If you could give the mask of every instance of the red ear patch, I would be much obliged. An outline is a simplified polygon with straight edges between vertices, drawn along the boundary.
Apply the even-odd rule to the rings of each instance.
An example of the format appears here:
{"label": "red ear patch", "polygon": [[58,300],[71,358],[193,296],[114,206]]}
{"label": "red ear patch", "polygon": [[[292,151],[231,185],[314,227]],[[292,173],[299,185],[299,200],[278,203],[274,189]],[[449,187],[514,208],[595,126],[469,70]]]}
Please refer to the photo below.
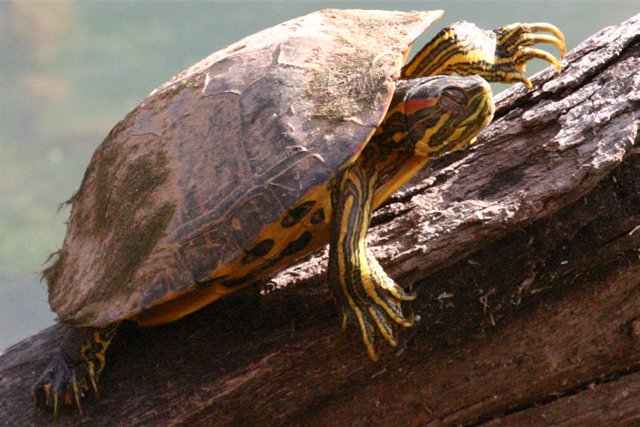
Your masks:
{"label": "red ear patch", "polygon": [[436,105],[437,100],[433,98],[412,98],[404,103],[405,114],[410,115],[414,114],[417,111],[429,107]]}

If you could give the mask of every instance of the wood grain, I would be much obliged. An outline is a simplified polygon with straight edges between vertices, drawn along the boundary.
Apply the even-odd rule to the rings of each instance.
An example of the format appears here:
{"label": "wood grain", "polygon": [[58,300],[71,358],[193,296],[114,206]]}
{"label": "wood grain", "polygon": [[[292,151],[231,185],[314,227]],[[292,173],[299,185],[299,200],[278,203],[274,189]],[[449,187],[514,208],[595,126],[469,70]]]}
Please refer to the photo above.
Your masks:
{"label": "wood grain", "polygon": [[[369,239],[384,267],[401,283],[412,286],[420,295],[412,309],[421,317],[416,327],[402,331],[398,348],[381,347],[381,361],[370,363],[354,330],[340,333],[337,313],[324,283],[325,254],[317,253],[258,288],[247,289],[174,324],[142,330],[130,325],[115,340],[101,384],[102,400],[86,399],[84,419],[70,410],[61,415],[59,425],[369,425],[432,426],[637,425],[640,421],[640,404],[636,396],[640,387],[640,194],[640,14],[585,41],[567,56],[561,77],[548,70],[535,78],[533,91],[517,86],[500,97],[497,117],[474,148],[436,161],[377,212]],[[8,349],[0,358],[0,425],[42,425],[52,422],[49,414],[34,411],[28,393],[61,336],[62,326],[54,326]]]}

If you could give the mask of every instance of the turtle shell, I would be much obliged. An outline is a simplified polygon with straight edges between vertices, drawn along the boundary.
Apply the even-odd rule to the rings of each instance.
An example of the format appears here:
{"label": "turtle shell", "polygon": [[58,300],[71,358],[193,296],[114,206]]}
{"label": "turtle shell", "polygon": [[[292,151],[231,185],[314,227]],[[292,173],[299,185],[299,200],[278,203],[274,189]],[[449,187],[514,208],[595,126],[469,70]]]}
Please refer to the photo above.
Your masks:
{"label": "turtle shell", "polygon": [[289,208],[355,158],[383,118],[389,104],[399,73],[413,41],[443,13],[346,10],[322,10],[257,33],[209,56],[159,87],[118,123],[94,153],[78,192],[71,198],[72,208],[65,241],[55,260],[44,272],[49,286],[50,304],[62,322],[77,326],[99,326],[135,316],[172,295],[179,294],[242,254],[265,226],[275,221]]}

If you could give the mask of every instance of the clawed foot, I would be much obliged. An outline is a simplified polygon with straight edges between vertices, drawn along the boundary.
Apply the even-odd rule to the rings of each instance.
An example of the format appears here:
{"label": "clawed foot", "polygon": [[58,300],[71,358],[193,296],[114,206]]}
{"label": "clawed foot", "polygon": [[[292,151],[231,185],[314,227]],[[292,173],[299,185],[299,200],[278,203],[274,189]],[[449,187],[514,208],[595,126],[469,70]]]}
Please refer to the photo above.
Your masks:
{"label": "clawed foot", "polygon": [[97,380],[96,373],[86,363],[72,361],[60,351],[53,359],[34,385],[32,391],[32,399],[37,407],[48,408],[53,409],[54,415],[57,416],[61,407],[75,404],[82,415],[81,399],[85,396],[85,392],[92,388],[98,397]]}
{"label": "clawed foot", "polygon": [[[530,88],[532,83],[524,76],[527,61],[536,58],[549,62],[560,72],[560,63],[552,54],[532,46],[540,43],[554,45],[559,49],[561,58],[565,56],[566,48],[564,35],[557,27],[546,23],[516,23],[488,31],[483,30],[469,22],[457,22],[442,30],[433,40],[426,44],[402,70],[402,78],[408,79],[441,74],[449,75],[455,73],[464,76],[478,74],[488,81],[505,83],[522,82]],[[550,34],[537,34],[543,31]]]}
{"label": "clawed foot", "polygon": [[[527,61],[536,58],[549,62],[560,72],[561,68],[559,61],[551,54],[543,50],[530,47],[536,44],[541,43],[555,45],[560,51],[561,60],[565,56],[566,50],[565,38],[562,32],[555,26],[547,23],[518,23],[501,27],[493,30],[497,38],[496,49],[496,57],[504,75],[500,81],[507,83],[518,81],[522,82],[528,87],[532,87],[531,82],[524,76]],[[539,32],[547,32],[551,34],[536,34]]]}
{"label": "clawed foot", "polygon": [[59,349],[50,363],[34,385],[32,391],[32,397],[36,407],[52,409],[56,417],[62,406],[69,406],[75,404],[82,415],[81,401],[90,387],[98,398],[98,389],[97,384],[98,378],[105,364],[105,354],[118,328],[119,321],[105,327],[99,328],[69,328]]}
{"label": "clawed foot", "polygon": [[416,295],[412,293],[407,293],[388,276],[373,257],[369,256],[370,275],[360,274],[360,286],[346,291],[337,301],[342,313],[342,329],[346,329],[347,323],[355,323],[359,328],[369,357],[375,361],[379,358],[375,346],[375,338],[378,332],[391,346],[397,346],[397,326],[408,327],[413,326],[414,318],[412,314],[404,315],[401,303],[415,299]]}

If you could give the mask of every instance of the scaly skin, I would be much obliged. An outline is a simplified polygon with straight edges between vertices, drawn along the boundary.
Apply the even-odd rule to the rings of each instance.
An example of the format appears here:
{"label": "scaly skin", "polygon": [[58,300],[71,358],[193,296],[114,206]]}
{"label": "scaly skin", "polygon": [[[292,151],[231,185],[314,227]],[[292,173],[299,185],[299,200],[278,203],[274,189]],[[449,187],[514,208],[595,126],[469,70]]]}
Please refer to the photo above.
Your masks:
{"label": "scaly skin", "polygon": [[[462,148],[474,141],[476,136],[490,121],[493,114],[493,104],[490,90],[483,90],[481,84],[464,87],[463,80],[451,82],[448,95],[442,80],[424,84],[431,89],[405,94],[397,89],[387,115],[358,160],[348,169],[340,174],[332,195],[333,217],[329,265],[329,285],[342,312],[344,326],[347,320],[354,321],[360,330],[370,359],[377,360],[374,338],[377,330],[392,346],[398,345],[394,326],[411,326],[412,319],[402,314],[401,303],[412,299],[385,274],[366,247],[365,238],[372,211],[412,177],[428,160]],[[409,80],[427,76],[458,74],[463,76],[480,75],[488,81],[510,83],[519,81],[531,88],[531,83],[524,75],[527,60],[537,58],[548,61],[560,71],[560,64],[550,53],[530,47],[538,43],[548,43],[558,47],[563,58],[566,50],[563,34],[551,24],[513,24],[486,32],[471,24],[462,22],[444,29],[416,55],[402,70],[402,78]],[[534,33],[547,30],[551,35]]]}
{"label": "scaly skin", "polygon": [[[522,82],[529,86],[530,82],[523,74],[528,60],[535,57],[547,60],[559,70],[559,63],[553,56],[542,50],[531,48],[534,43],[546,43],[558,46],[562,57],[565,51],[564,36],[555,26],[548,24],[514,24],[489,31],[482,30],[470,23],[456,23],[444,29],[418,52],[402,69],[401,79],[408,80],[431,76],[458,74],[462,75],[477,74],[491,82]],[[193,307],[193,303],[170,310],[157,321],[151,320],[147,324],[159,324],[179,318],[184,313],[191,312],[236,289],[280,270],[302,256],[326,244],[330,232],[327,226],[331,221],[331,205],[327,189],[330,185],[321,185],[295,206],[313,203],[315,207],[293,227],[283,227],[280,221],[266,225],[260,235],[250,247],[257,247],[266,241],[276,242],[269,251],[248,262],[242,257],[223,266],[202,282],[203,287],[210,287],[209,293],[201,296],[199,307]],[[395,176],[383,178],[385,187],[376,190],[374,208],[378,206],[413,176],[429,158],[452,151],[453,147],[428,147],[428,139],[439,130],[444,129],[447,118],[443,117],[425,132],[422,152],[413,157],[404,153],[398,158],[391,155],[389,162],[402,163]],[[401,141],[408,132],[404,123],[404,106],[400,103],[392,104],[375,135],[390,134],[395,142]],[[303,249],[285,257],[279,256],[289,242],[300,237],[303,231],[311,232],[311,239]],[[311,220],[317,211],[323,211],[323,221],[315,222]],[[539,31],[549,31],[552,35],[534,34]]]}
{"label": "scaly skin", "polygon": [[[153,325],[172,321],[192,312],[225,295],[283,268],[298,258],[330,241],[329,285],[342,312],[344,326],[349,321],[355,322],[360,330],[369,356],[376,360],[375,338],[378,333],[393,346],[397,344],[396,327],[412,325],[412,317],[404,314],[401,303],[414,299],[386,274],[366,246],[365,238],[372,212],[417,172],[428,160],[469,145],[491,118],[493,107],[490,91],[478,78],[418,78],[456,73],[465,76],[477,74],[489,81],[531,83],[523,74],[528,60],[538,58],[550,62],[559,70],[559,63],[550,53],[530,47],[541,42],[556,45],[564,57],[565,47],[564,38],[557,28],[548,24],[514,24],[486,32],[468,23],[457,23],[443,30],[403,68],[398,88],[384,120],[357,160],[337,173],[334,181],[316,188],[274,224],[269,224],[242,257],[224,266],[211,277],[193,285],[188,293],[180,294],[136,318],[142,324]],[[85,391],[92,387],[97,396],[97,381],[105,365],[105,354],[119,325],[115,323],[104,328],[70,329],[59,351],[34,386],[32,394],[36,406],[51,408],[57,416],[61,406],[75,404],[82,414],[80,403]],[[300,218],[288,218],[294,211]],[[313,206],[303,213],[302,206]],[[535,34],[541,31],[552,33],[548,35]]]}
{"label": "scaly skin", "polygon": [[[528,87],[532,87],[531,83],[524,75],[526,64],[530,59],[537,58],[549,62],[560,72],[560,65],[554,56],[543,50],[530,47],[539,43],[552,44],[560,50],[561,58],[566,54],[565,38],[561,31],[555,26],[545,23],[516,23],[488,31],[482,30],[470,23],[460,22],[443,29],[415,55],[413,59],[403,67],[401,78],[406,79],[437,75],[449,75],[455,73],[463,76],[477,74],[489,81],[507,83],[522,82]],[[548,32],[552,34],[535,34],[539,32]]]}
{"label": "scaly skin", "polygon": [[106,352],[119,326],[118,322],[103,328],[69,328],[63,342],[49,365],[41,375],[33,387],[32,398],[36,406],[52,408],[56,417],[61,406],[75,404],[78,410],[82,414],[81,400],[90,387],[98,398],[98,391],[97,382],[106,362]]}
{"label": "scaly skin", "polygon": [[352,320],[359,328],[370,359],[377,360],[375,337],[379,332],[390,345],[397,346],[396,325],[407,327],[412,325],[414,319],[403,314],[401,303],[413,299],[386,274],[367,248],[365,239],[373,210],[410,177],[427,161],[444,153],[454,151],[467,145],[492,118],[494,111],[489,84],[480,77],[437,76],[398,83],[389,113],[379,132],[375,134],[356,162],[339,174],[332,193],[333,220],[332,224],[328,275],[329,285],[342,312],[343,325]]}

